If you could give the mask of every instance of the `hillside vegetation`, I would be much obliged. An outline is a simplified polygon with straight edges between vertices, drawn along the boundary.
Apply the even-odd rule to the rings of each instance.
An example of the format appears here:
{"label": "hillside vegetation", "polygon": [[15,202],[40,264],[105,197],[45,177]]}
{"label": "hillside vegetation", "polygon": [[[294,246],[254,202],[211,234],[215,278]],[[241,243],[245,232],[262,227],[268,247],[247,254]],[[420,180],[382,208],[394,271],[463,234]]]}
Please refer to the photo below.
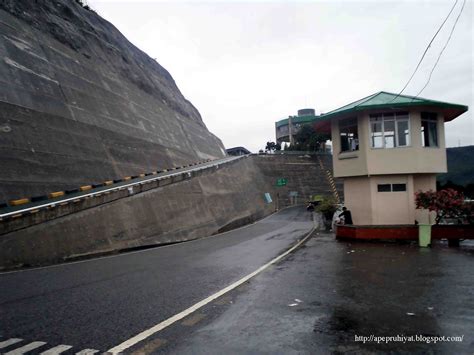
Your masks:
{"label": "hillside vegetation", "polygon": [[438,175],[437,180],[440,186],[453,184],[462,186],[466,189],[465,193],[473,198],[472,194],[474,183],[474,145],[468,146],[453,148],[447,148],[447,157],[448,173]]}

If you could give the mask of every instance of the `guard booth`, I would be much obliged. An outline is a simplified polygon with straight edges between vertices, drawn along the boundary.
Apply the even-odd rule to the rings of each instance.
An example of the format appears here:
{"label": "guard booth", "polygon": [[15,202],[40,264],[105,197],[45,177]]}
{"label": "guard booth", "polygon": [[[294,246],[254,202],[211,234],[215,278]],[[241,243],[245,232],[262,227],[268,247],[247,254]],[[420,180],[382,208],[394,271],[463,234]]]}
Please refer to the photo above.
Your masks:
{"label": "guard booth", "polygon": [[418,191],[436,190],[436,174],[447,172],[444,125],[468,110],[467,106],[384,92],[380,92],[334,110],[321,116],[321,120],[315,124],[316,130],[331,133],[333,148],[333,169],[335,177],[343,178],[344,186],[344,204],[352,213],[354,226],[389,226],[412,225],[417,223],[428,223],[427,214],[415,208],[414,194]]}

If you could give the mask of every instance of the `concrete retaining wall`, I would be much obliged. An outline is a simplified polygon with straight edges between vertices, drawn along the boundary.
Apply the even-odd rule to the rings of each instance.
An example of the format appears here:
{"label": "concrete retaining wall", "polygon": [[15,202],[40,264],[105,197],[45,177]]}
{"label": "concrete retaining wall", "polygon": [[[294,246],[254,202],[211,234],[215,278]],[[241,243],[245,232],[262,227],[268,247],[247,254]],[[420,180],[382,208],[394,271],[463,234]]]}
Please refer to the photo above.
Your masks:
{"label": "concrete retaining wall", "polygon": [[25,265],[35,265],[55,263],[83,255],[100,253],[126,248],[188,240],[208,236],[231,227],[235,227],[257,220],[274,211],[275,205],[264,202],[264,193],[267,183],[255,164],[254,159],[243,159],[237,164],[224,165],[217,170],[211,169],[203,175],[122,199],[13,232],[0,236],[0,264],[4,269]]}
{"label": "concrete retaining wall", "polygon": [[[93,207],[63,216],[58,216],[46,222],[0,235],[0,267],[4,269],[25,266],[39,265],[55,263],[91,254],[105,253],[130,248],[148,246],[195,239],[208,236],[244,225],[259,219],[275,211],[276,207],[275,198],[272,203],[267,203],[264,198],[264,193],[269,192],[274,199],[278,192],[280,196],[280,208],[290,204],[290,200],[284,198],[286,191],[298,191],[301,197],[310,194],[329,194],[330,189],[313,159],[304,157],[263,156],[251,156],[214,168],[205,170],[189,178],[147,190],[135,195],[120,198],[98,206]],[[288,187],[281,188],[275,186],[277,177],[288,177]]]}
{"label": "concrete retaining wall", "polygon": [[[269,154],[267,155],[259,155],[256,161],[258,166],[269,183],[272,187],[272,194],[278,201],[278,207],[284,207],[290,205],[296,201],[290,197],[290,192],[297,192],[296,203],[303,203],[309,200],[311,196],[317,195],[332,196],[332,191],[326,177],[325,172],[321,170],[315,155],[287,155]],[[332,156],[328,154],[319,155],[323,161],[326,168],[332,169]],[[284,177],[287,181],[287,185],[279,187],[276,186],[276,180]],[[342,182],[337,179],[337,187],[342,189]]]}

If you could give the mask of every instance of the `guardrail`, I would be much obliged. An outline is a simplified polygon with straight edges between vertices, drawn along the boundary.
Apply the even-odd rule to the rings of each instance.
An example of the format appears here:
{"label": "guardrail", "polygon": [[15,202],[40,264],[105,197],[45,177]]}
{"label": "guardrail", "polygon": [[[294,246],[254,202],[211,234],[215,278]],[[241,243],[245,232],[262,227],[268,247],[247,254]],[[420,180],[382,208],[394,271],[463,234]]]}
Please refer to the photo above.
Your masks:
{"label": "guardrail", "polygon": [[[229,157],[217,160],[213,163],[210,161],[201,162],[182,167],[178,167],[148,174],[144,174],[134,177],[127,177],[123,179],[111,181],[107,181],[103,184],[99,185],[85,185],[73,191],[80,194],[69,197],[62,191],[51,193],[47,197],[54,199],[47,202],[23,208],[19,208],[2,214],[0,212],[0,221],[10,218],[20,217],[25,213],[36,213],[43,209],[52,208],[58,205],[63,205],[71,202],[75,202],[113,192],[132,188],[132,194],[134,186],[146,184],[175,177],[180,175],[189,174],[190,178],[192,172],[208,169],[240,159],[247,157],[248,155]],[[15,200],[21,202],[17,204],[10,204],[10,206],[15,207],[34,202],[33,199],[25,199]],[[181,170],[177,172],[165,175],[155,176],[155,175],[172,171],[173,170]],[[100,190],[89,192],[85,192],[96,188],[101,188]],[[120,185],[112,186],[113,183],[120,183]],[[154,177],[147,178],[145,177],[152,175]],[[123,184],[126,180],[131,182]],[[102,188],[106,186],[111,186],[109,188]],[[132,180],[140,179],[136,181]]]}
{"label": "guardrail", "polygon": [[4,203],[0,202],[0,209],[5,208],[12,207],[55,198],[63,196],[67,194],[72,194],[93,189],[111,185],[138,178],[140,178],[151,175],[157,175],[157,174],[169,171],[206,163],[212,160],[206,160],[189,164],[184,166],[178,167],[174,167],[169,169],[165,169],[161,171],[154,171],[150,173],[142,173],[136,176],[127,176],[121,179],[109,180],[102,183],[89,185],[83,185],[78,188],[69,190],[52,192],[46,195],[32,197],[30,198],[24,198],[14,199],[7,202],[9,203]]}
{"label": "guardrail", "polygon": [[275,151],[270,153],[268,152],[258,153],[258,155],[285,155],[331,155],[333,154],[329,151],[297,151],[285,150],[281,150],[279,151]]}

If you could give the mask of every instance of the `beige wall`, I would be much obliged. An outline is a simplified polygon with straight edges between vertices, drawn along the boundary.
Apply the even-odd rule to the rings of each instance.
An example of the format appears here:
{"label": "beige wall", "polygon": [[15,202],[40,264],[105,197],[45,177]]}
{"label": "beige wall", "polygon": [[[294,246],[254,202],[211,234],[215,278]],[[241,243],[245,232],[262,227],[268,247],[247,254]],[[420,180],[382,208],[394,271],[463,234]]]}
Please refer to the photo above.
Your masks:
{"label": "beige wall", "polygon": [[331,130],[333,150],[333,168],[335,177],[355,176],[368,175],[367,164],[367,147],[369,142],[367,130],[363,128],[366,123],[362,115],[358,115],[358,122],[359,146],[359,151],[340,153],[341,149],[339,134],[339,121],[335,119],[331,121]]}
{"label": "beige wall", "polygon": [[[414,194],[418,190],[426,191],[431,189],[436,190],[436,174],[393,174],[391,175],[382,175],[366,177],[356,177],[344,178],[344,202],[346,207],[352,212],[354,225],[383,225],[406,224],[414,224],[415,219],[421,223],[428,223],[428,216],[426,212],[415,209]],[[406,184],[406,191],[400,192],[378,192],[378,184],[398,184]]]}
{"label": "beige wall", "polygon": [[370,186],[370,179],[366,177],[352,177],[344,179],[344,204],[351,212],[354,225],[371,225],[373,216],[371,196],[373,195]]}
{"label": "beige wall", "polygon": [[359,150],[354,152],[350,152],[340,153],[339,127],[337,118],[333,120],[332,124],[334,175],[338,177],[370,175],[429,173],[441,173],[447,171],[446,155],[444,131],[444,119],[440,113],[438,113],[438,139],[439,147],[435,148],[426,148],[421,146],[421,123],[420,110],[409,110],[410,122],[410,146],[382,149],[384,148],[371,148],[369,140],[370,133],[369,126],[369,114],[381,111],[360,112],[358,118]]}
{"label": "beige wall", "polygon": [[[377,225],[404,224],[414,224],[414,207],[413,202],[414,198],[413,191],[413,179],[411,175],[393,175],[391,176],[377,176],[370,179],[370,186],[372,194],[372,204],[374,213],[373,220],[373,224]],[[403,183],[407,185],[407,191],[401,192],[378,192],[377,184],[403,184]]]}

